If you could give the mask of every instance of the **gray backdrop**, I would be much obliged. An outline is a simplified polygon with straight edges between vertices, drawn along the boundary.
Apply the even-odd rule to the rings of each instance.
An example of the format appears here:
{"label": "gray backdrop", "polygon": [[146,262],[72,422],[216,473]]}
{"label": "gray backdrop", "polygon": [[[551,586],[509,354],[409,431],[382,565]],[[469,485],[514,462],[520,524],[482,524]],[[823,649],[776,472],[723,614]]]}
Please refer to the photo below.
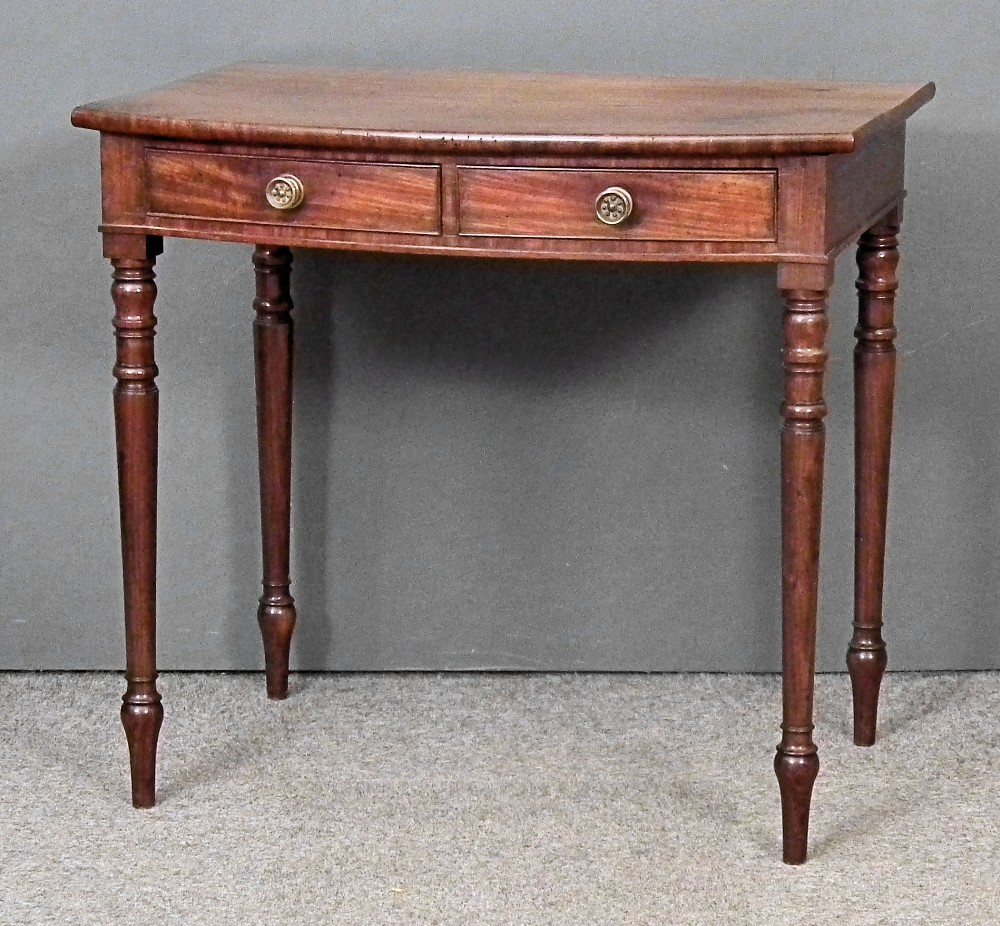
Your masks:
{"label": "gray backdrop", "polygon": [[[301,668],[452,668],[770,670],[779,666],[778,493],[779,306],[771,270],[666,268],[613,269],[299,254],[296,277],[298,359],[293,588],[301,609],[293,663]],[[97,136],[68,126],[71,107],[240,59],[379,66],[463,67],[939,82],[938,98],[911,122],[899,347],[901,355],[886,606],[892,668],[1000,667],[997,554],[999,321],[994,313],[1000,124],[996,101],[1000,48],[995,1],[796,4],[750,0],[728,3],[443,0],[303,2],[152,0],[55,0],[3,39],[0,338],[0,664],[13,668],[113,668],[123,663],[111,406],[110,270],[100,256]],[[160,649],[163,668],[256,668],[262,663],[254,615],[259,569],[250,328],[252,280],[249,248],[168,240],[160,272],[161,489]],[[852,522],[851,369],[854,264],[845,254],[834,299],[820,638],[821,668],[841,668],[851,617]]]}

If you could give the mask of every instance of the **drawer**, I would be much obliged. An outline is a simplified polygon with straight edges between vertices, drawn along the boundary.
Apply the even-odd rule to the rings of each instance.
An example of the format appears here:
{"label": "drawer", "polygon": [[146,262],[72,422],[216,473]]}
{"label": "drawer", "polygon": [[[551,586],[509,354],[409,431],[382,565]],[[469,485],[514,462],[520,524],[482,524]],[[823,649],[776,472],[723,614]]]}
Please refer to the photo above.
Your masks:
{"label": "drawer", "polygon": [[[460,167],[460,234],[477,236],[575,238],[614,238],[669,241],[774,241],[776,236],[776,173],[770,170],[615,170]],[[597,198],[611,187],[626,191],[631,199],[631,214],[619,224],[605,224],[597,216]],[[621,194],[612,194],[611,205],[622,204]],[[617,217],[613,208],[608,218]]]}
{"label": "drawer", "polygon": [[[201,153],[166,149],[147,148],[148,212],[167,216],[345,230],[423,234],[440,233],[440,172],[437,166],[298,159]],[[267,190],[272,179],[289,175],[301,181],[303,202],[293,209],[279,209],[268,203]]]}

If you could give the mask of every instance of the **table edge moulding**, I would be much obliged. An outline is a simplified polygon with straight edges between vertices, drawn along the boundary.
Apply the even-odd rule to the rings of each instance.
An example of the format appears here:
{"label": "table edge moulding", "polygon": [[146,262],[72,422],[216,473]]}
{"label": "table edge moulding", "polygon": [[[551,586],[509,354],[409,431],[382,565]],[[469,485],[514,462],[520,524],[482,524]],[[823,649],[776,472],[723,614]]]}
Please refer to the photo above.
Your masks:
{"label": "table edge moulding", "polygon": [[747,262],[775,264],[783,303],[781,471],[783,668],[782,734],[775,761],[782,807],[783,857],[789,864],[805,861],[811,795],[820,764],[812,734],[820,521],[823,483],[827,306],[836,255],[856,241],[859,305],[855,357],[855,610],[848,659],[854,702],[856,744],[874,743],[879,686],[887,661],[882,629],[883,572],[895,366],[894,319],[907,118],[934,95],[934,86],[459,72],[353,71],[243,64],[202,74],[151,92],[76,108],[72,124],[100,131],[104,253],[113,265],[112,295],[117,348],[114,397],[125,596],[126,684],[122,713],[130,755],[133,802],[139,808],[154,804],[156,746],[164,709],[156,686],[155,623],[158,372],[154,356],[154,263],[166,236],[253,244],[254,332],[264,587],[258,610],[270,698],[287,696],[289,647],[297,615],[289,575],[292,366],[291,247],[375,252],[615,262]]}

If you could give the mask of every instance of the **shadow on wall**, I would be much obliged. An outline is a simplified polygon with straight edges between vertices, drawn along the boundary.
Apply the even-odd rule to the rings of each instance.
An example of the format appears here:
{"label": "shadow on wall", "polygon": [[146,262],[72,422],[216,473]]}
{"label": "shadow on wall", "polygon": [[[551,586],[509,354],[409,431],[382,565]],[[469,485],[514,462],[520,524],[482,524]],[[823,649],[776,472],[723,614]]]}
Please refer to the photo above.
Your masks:
{"label": "shadow on wall", "polygon": [[1000,408],[993,399],[1000,370],[1000,320],[992,282],[1000,271],[998,234],[1000,157],[994,135],[984,132],[942,131],[936,128],[914,132],[908,143],[908,197],[903,225],[903,291],[899,316],[900,402],[895,435],[891,533],[885,608],[890,641],[891,666],[920,668],[998,668],[1000,656]]}
{"label": "shadow on wall", "polygon": [[[710,660],[711,636],[698,629],[702,611],[717,612],[745,648],[774,653],[777,641],[775,582],[777,546],[777,404],[780,394],[778,302],[771,272],[743,271],[735,281],[709,268],[616,268],[466,260],[300,256],[295,277],[298,349],[295,480],[295,584],[301,615],[295,655],[301,667],[398,668],[657,668],[692,653]],[[721,606],[712,586],[731,582]]]}

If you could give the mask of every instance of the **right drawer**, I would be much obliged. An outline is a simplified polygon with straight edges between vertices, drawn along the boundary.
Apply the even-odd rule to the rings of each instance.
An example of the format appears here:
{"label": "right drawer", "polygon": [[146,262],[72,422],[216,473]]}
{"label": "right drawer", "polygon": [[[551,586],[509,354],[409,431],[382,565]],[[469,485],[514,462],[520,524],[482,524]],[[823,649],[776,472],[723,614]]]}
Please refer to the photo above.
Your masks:
{"label": "right drawer", "polygon": [[[542,168],[493,168],[469,166],[459,168],[459,206],[460,234],[475,236],[617,239],[671,241],[774,241],[776,237],[776,173],[772,170],[630,170]],[[605,208],[605,218],[618,218],[613,209],[622,202],[621,191],[627,192],[632,213],[618,224],[608,224],[599,217],[599,199],[609,190],[620,191],[610,195],[611,213]]]}

